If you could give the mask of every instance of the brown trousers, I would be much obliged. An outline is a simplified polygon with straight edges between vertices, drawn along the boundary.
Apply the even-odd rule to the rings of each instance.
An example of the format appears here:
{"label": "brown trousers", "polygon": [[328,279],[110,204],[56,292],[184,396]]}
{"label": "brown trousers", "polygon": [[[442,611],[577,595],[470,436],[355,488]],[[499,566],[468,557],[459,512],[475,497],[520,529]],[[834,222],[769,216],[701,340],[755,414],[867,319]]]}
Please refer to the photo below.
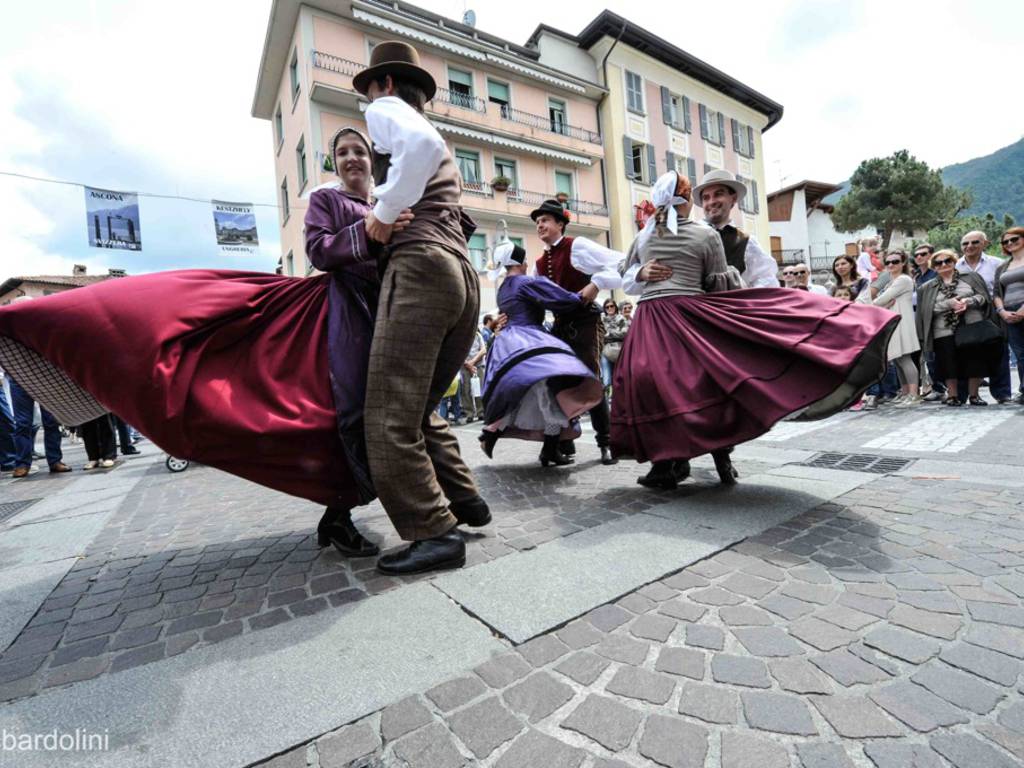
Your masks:
{"label": "brown trousers", "polygon": [[400,246],[393,251],[383,278],[369,364],[364,421],[369,465],[380,501],[402,539],[412,541],[434,537],[456,526],[447,504],[478,496],[479,490],[460,454],[457,439],[434,410],[464,363],[474,337],[479,313],[479,278],[465,256],[427,242]]}

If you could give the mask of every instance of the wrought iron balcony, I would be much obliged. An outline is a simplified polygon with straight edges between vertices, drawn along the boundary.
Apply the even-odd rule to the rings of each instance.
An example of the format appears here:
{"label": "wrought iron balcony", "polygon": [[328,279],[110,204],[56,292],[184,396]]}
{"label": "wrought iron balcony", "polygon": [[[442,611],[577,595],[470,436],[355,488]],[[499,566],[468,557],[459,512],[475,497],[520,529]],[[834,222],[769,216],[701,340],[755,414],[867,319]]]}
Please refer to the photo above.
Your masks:
{"label": "wrought iron balcony", "polygon": [[571,137],[599,145],[602,144],[600,134],[580,127],[569,125],[558,119],[554,119],[549,116],[538,115],[513,108],[507,105],[501,104],[500,111],[502,118],[516,123],[526,125],[543,130]]}
{"label": "wrought iron balcony", "polygon": [[447,103],[460,108],[482,113],[486,113],[486,102],[482,99],[471,95],[445,88],[438,87],[433,100]]}
{"label": "wrought iron balcony", "polygon": [[485,182],[463,180],[462,187],[464,193],[482,197],[492,198],[494,195],[490,185]]}
{"label": "wrought iron balcony", "polygon": [[[533,191],[510,187],[505,194],[510,202],[533,206],[538,206],[546,200],[554,198],[553,194]],[[571,199],[566,202],[566,207],[572,212],[583,215],[609,216],[609,212],[606,205],[585,201]]]}
{"label": "wrought iron balcony", "polygon": [[781,265],[787,266],[806,261],[804,249],[777,249],[772,251],[773,258]]}
{"label": "wrought iron balcony", "polygon": [[353,76],[366,67],[365,64],[345,59],[323,52],[317,51],[313,51],[313,67],[350,76]]}

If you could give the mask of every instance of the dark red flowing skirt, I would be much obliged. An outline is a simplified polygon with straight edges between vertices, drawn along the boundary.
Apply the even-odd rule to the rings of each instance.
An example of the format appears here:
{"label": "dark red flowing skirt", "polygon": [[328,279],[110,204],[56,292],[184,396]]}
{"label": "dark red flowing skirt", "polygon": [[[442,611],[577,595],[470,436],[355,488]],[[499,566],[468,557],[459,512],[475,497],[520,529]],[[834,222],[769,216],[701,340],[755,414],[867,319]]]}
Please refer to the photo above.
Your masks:
{"label": "dark red flowing skirt", "polygon": [[786,416],[803,411],[803,418],[824,418],[852,404],[885,370],[888,339],[900,318],[893,312],[872,306],[840,301],[803,291],[770,288],[737,290],[696,296],[678,296],[642,301],[638,306],[615,369],[611,421],[611,444],[614,454],[644,461],[691,458],[757,438]]}
{"label": "dark red flowing skirt", "polygon": [[[355,505],[356,496],[339,438],[328,368],[328,275],[308,279],[233,271],[185,270],[118,279],[0,308],[0,335],[38,354],[111,411],[135,426],[165,452],[206,464],[280,491],[324,504]],[[22,361],[21,384],[47,408],[51,394],[28,382],[35,372]],[[10,375],[19,380],[17,355],[3,358]],[[52,403],[54,412],[60,414],[61,403]]]}

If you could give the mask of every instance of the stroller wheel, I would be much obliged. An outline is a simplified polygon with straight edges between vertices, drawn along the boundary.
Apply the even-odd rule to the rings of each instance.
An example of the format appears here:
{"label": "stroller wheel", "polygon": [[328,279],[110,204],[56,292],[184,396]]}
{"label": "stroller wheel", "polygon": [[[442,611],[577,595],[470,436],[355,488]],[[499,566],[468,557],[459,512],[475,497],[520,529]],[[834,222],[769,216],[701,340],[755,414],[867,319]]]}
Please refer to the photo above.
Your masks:
{"label": "stroller wheel", "polygon": [[165,462],[166,467],[171,473],[176,473],[184,471],[188,468],[190,463],[189,460],[168,456]]}

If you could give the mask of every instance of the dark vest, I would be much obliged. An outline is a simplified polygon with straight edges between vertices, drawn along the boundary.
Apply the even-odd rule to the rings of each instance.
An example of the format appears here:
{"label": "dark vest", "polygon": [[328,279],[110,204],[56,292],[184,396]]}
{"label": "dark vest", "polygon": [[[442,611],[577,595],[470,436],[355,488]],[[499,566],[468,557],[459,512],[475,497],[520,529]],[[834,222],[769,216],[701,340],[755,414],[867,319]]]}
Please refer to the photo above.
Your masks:
{"label": "dark vest", "polygon": [[722,241],[728,265],[736,268],[741,275],[746,271],[745,252],[750,236],[730,224],[729,224],[718,230]]}
{"label": "dark vest", "polygon": [[576,269],[571,263],[571,255],[572,237],[564,237],[557,245],[545,251],[536,264],[537,274],[548,278],[564,289],[573,292],[578,292],[591,282],[591,276],[583,273]]}
{"label": "dark vest", "polygon": [[[429,180],[420,199],[410,208],[416,216],[407,228],[393,236],[388,245],[389,250],[405,244],[427,242],[439,244],[465,255],[467,247],[467,240],[477,227],[472,219],[463,212],[460,203],[462,187],[459,171],[450,154],[446,152],[445,157],[434,176]],[[380,185],[386,182],[391,160],[390,155],[379,153],[375,149],[372,153],[372,172],[375,183]]]}

